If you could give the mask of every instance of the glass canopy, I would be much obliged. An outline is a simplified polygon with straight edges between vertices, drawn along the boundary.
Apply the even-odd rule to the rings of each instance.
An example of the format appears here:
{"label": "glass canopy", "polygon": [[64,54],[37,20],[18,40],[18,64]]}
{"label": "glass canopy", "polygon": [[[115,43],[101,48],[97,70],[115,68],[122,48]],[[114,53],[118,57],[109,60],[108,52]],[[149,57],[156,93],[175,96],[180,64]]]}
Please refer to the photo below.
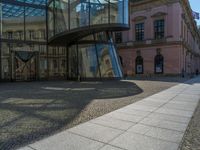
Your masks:
{"label": "glass canopy", "polygon": [[[2,4],[2,14],[3,18],[18,17],[23,17],[24,15],[24,7],[18,6],[18,5]],[[41,9],[39,9],[31,7],[26,7],[26,16],[45,16],[45,11],[44,11]]]}

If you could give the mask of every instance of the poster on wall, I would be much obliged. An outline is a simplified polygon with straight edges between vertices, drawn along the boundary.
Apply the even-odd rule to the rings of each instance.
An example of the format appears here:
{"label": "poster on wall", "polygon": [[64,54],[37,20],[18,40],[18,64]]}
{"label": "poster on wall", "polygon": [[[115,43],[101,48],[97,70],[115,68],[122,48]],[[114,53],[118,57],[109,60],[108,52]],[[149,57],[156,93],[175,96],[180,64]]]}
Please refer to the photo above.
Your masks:
{"label": "poster on wall", "polygon": [[137,65],[136,67],[137,71],[136,69],[137,73],[142,73],[143,71],[143,66],[141,65]]}
{"label": "poster on wall", "polygon": [[162,73],[163,71],[162,65],[157,65],[156,68],[156,73]]}

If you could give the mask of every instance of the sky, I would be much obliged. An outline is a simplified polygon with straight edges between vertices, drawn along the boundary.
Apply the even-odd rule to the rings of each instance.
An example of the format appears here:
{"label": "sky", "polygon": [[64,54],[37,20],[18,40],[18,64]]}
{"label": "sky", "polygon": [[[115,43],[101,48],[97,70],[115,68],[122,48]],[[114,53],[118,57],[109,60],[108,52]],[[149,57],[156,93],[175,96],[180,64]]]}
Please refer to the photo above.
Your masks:
{"label": "sky", "polygon": [[[192,10],[196,12],[200,13],[200,0],[189,0]],[[198,25],[200,25],[200,20],[196,20]]]}

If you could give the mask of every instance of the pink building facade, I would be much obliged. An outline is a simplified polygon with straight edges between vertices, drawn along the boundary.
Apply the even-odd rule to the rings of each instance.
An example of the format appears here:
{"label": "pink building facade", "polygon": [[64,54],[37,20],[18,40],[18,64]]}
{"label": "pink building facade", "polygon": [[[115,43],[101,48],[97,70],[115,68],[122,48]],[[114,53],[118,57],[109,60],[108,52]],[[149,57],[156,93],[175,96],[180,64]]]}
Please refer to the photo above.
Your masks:
{"label": "pink building facade", "polygon": [[129,76],[133,76],[137,74],[143,75],[160,74],[167,75],[171,75],[190,74],[198,72],[200,69],[200,34],[195,22],[192,16],[192,12],[188,1],[186,0],[160,1],[162,0],[141,0],[135,2],[133,1],[131,5],[130,18],[130,30],[122,33],[121,34],[117,33],[115,35],[115,39],[118,44],[118,52],[120,56],[122,63],[124,74]]}

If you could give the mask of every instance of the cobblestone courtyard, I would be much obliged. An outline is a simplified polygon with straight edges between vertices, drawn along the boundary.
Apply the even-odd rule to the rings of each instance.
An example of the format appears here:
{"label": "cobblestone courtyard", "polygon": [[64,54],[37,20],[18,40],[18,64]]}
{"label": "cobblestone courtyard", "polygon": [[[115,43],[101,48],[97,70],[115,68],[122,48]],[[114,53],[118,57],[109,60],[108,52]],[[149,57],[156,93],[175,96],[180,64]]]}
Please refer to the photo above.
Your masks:
{"label": "cobblestone courtyard", "polygon": [[177,78],[165,78],[145,80],[110,81],[102,82],[68,82],[64,81],[44,82],[4,83],[0,83],[0,149],[11,149],[19,147],[35,141],[47,136],[89,120],[92,119],[139,100],[158,92],[185,81],[187,79]]}

